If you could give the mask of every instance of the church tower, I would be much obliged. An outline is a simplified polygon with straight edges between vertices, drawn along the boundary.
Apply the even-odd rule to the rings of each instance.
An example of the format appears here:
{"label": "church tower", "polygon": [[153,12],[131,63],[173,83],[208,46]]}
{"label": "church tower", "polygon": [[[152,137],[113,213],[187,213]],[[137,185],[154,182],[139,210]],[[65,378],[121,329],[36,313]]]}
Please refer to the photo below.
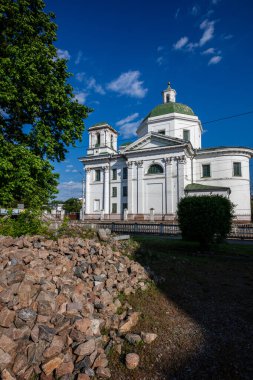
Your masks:
{"label": "church tower", "polygon": [[106,122],[102,122],[94,125],[88,129],[89,137],[89,147],[87,151],[88,156],[89,155],[112,154],[117,153],[117,140],[118,132],[107,123]]}
{"label": "church tower", "polygon": [[164,104],[172,102],[173,103],[177,102],[176,101],[176,92],[175,90],[171,88],[171,84],[172,83],[168,82],[168,86],[167,89],[162,92],[163,98],[163,102]]}

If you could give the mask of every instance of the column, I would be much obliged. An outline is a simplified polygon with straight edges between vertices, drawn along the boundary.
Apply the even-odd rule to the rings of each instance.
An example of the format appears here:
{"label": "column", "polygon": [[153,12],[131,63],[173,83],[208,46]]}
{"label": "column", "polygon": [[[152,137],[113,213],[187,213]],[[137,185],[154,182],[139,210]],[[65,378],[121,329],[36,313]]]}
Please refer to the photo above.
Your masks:
{"label": "column", "polygon": [[128,199],[128,212],[129,214],[133,214],[133,162],[131,161],[127,161],[128,173]]}
{"label": "column", "polygon": [[171,157],[167,157],[164,159],[165,165],[165,214],[171,214],[172,212],[173,197],[173,193],[172,172],[172,159]]}
{"label": "column", "polygon": [[143,177],[143,161],[138,161],[136,162],[137,170],[137,214],[143,214],[144,212],[144,193],[143,188],[144,190]]}
{"label": "column", "polygon": [[182,197],[184,197],[184,187],[185,179],[185,162],[186,164],[185,156],[181,156],[179,157],[178,158],[178,177],[179,175],[178,181],[179,189],[178,189],[179,196],[178,203]]}
{"label": "column", "polygon": [[102,169],[104,169],[104,186],[103,193],[104,197],[103,202],[104,213],[108,215],[109,213],[109,166],[106,166]]}
{"label": "column", "polygon": [[86,207],[85,212],[85,214],[90,214],[91,212],[91,207],[90,190],[91,173],[91,169],[89,168],[85,168],[86,174],[86,186],[85,203]]}

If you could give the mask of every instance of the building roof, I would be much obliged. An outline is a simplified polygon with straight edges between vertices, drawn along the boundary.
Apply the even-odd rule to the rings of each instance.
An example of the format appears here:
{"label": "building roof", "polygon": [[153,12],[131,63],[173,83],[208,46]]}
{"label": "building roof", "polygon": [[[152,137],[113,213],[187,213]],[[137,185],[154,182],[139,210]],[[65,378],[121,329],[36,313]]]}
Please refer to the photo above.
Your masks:
{"label": "building roof", "polygon": [[231,189],[228,187],[215,186],[199,184],[197,183],[191,183],[193,184],[189,184],[185,187],[185,191],[217,191],[221,190],[227,191]]}
{"label": "building roof", "polygon": [[144,120],[150,117],[160,116],[163,115],[171,113],[178,113],[192,116],[196,116],[195,115],[192,109],[186,105],[179,103],[174,102],[170,102],[168,103],[160,104],[158,105],[153,109],[151,111],[144,119]]}
{"label": "building roof", "polygon": [[108,128],[115,133],[118,134],[118,132],[111,126],[106,122],[101,122],[97,123],[91,126],[88,130],[88,131],[101,129],[101,127],[104,127]]}

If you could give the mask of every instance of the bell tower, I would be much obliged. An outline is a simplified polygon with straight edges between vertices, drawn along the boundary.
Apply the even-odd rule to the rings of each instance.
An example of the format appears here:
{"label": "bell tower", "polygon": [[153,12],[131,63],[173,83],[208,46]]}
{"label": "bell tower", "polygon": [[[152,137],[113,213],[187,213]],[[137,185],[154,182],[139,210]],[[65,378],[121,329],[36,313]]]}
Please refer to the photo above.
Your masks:
{"label": "bell tower", "polygon": [[163,100],[164,105],[166,103],[171,103],[169,102],[175,103],[176,101],[176,92],[175,90],[171,88],[171,84],[172,83],[168,82],[168,86],[167,89],[162,92]]}
{"label": "bell tower", "polygon": [[94,125],[88,130],[89,136],[89,147],[87,151],[87,155],[97,155],[109,153],[107,154],[113,154],[117,153],[117,142],[118,132],[106,122],[102,122]]}

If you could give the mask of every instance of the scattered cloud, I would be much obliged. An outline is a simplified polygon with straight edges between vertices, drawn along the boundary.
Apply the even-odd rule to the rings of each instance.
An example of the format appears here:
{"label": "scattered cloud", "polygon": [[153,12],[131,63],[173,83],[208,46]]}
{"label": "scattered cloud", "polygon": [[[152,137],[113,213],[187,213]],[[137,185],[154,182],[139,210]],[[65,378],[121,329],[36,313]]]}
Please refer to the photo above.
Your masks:
{"label": "scattered cloud", "polygon": [[69,60],[71,57],[68,51],[69,50],[65,50],[57,49],[57,54],[58,58],[63,59]]}
{"label": "scattered cloud", "polygon": [[216,5],[220,0],[212,0],[212,4]]}
{"label": "scattered cloud", "polygon": [[76,66],[77,65],[81,62],[83,56],[83,52],[80,50],[79,49],[75,62]]}
{"label": "scattered cloud", "polygon": [[136,131],[142,119],[134,120],[139,117],[139,113],[135,113],[131,115],[130,115],[125,118],[121,120],[116,123],[117,126],[120,126],[119,132],[121,136],[125,139],[127,139],[136,136]]}
{"label": "scattered cloud", "polygon": [[71,181],[61,182],[58,186],[59,195],[58,193],[58,199],[62,199],[64,200],[73,197],[81,197],[82,191],[82,181],[78,182],[70,180]]}
{"label": "scattered cloud", "polygon": [[177,8],[177,9],[174,16],[176,20],[177,19],[178,19],[179,14],[180,12],[180,8]]}
{"label": "scattered cloud", "polygon": [[191,15],[196,16],[199,14],[199,7],[196,5],[194,5],[191,9]]}
{"label": "scattered cloud", "polygon": [[156,61],[160,67],[165,61],[165,60],[163,56],[159,56],[156,60]]}
{"label": "scattered cloud", "polygon": [[101,85],[97,83],[94,77],[87,77],[85,73],[83,72],[81,72],[76,74],[76,79],[80,82],[85,83],[86,89],[87,90],[92,90],[96,93],[103,95],[105,94],[105,91]]}
{"label": "scattered cloud", "polygon": [[139,113],[135,113],[133,114],[132,114],[121,120],[117,122],[116,123],[117,126],[121,126],[132,121],[138,117],[139,117]]}
{"label": "scattered cloud", "polygon": [[71,164],[70,164],[65,167],[69,168],[71,168],[75,167]]}
{"label": "scattered cloud", "polygon": [[205,44],[210,40],[213,38],[214,34],[214,21],[210,21],[207,19],[200,24],[200,29],[204,30],[203,34],[199,42],[199,46],[203,46]]}
{"label": "scattered cloud", "polygon": [[224,35],[223,38],[225,40],[229,40],[233,38],[233,35],[231,34],[227,34],[229,35]]}
{"label": "scattered cloud", "polygon": [[209,48],[207,49],[200,54],[206,55],[210,55],[215,54],[215,49],[213,48]]}
{"label": "scattered cloud", "polygon": [[88,93],[84,91],[76,91],[74,95],[74,99],[78,101],[78,103],[83,104],[85,102],[88,95]]}
{"label": "scattered cloud", "polygon": [[158,46],[157,48],[157,52],[160,52],[164,50],[164,46]]}
{"label": "scattered cloud", "polygon": [[218,63],[222,60],[222,56],[218,55],[217,55],[215,56],[214,56],[209,60],[208,65],[213,65]]}
{"label": "scattered cloud", "polygon": [[148,90],[148,89],[143,87],[144,82],[139,80],[139,78],[141,74],[140,72],[136,70],[137,71],[130,71],[123,73],[117,78],[109,83],[107,86],[108,89],[117,93],[121,95],[126,95],[135,98],[144,98]]}
{"label": "scattered cloud", "polygon": [[180,38],[173,46],[175,50],[180,50],[187,44],[189,40],[188,37],[184,36],[185,37]]}

